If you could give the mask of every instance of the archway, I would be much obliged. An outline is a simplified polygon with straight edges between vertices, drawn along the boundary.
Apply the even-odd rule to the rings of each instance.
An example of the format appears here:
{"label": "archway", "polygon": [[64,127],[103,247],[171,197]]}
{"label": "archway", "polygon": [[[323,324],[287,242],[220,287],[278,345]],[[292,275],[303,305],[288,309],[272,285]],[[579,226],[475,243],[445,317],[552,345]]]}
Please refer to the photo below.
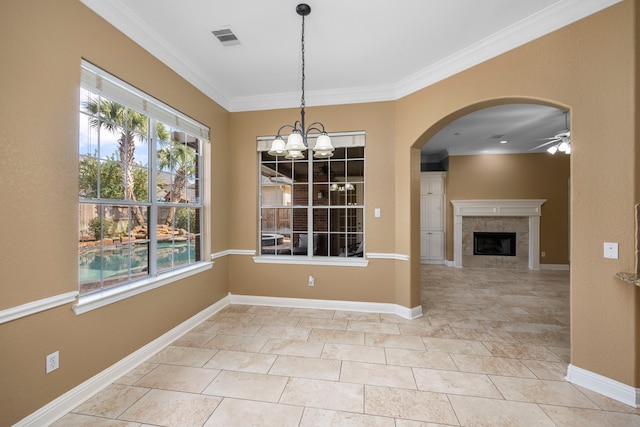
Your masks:
{"label": "archway", "polygon": [[[455,265],[462,266],[460,233],[453,233],[452,219],[456,218],[459,227],[461,218],[453,215],[450,201],[470,199],[543,200],[545,216],[541,230],[529,239],[530,247],[522,247],[509,258],[469,254],[468,243],[464,255],[467,266],[487,265],[538,268],[541,263],[546,268],[567,268],[569,260],[569,195],[568,191],[569,157],[561,152],[547,153],[548,148],[570,149],[569,115],[567,110],[552,105],[519,101],[486,107],[481,105],[475,110],[447,123],[422,148],[421,172],[430,171],[446,172],[449,168],[449,158],[456,166],[447,183],[446,202],[422,192],[421,203],[424,209],[429,204],[435,212],[431,215],[421,214],[421,233],[436,236],[442,231],[447,239],[434,239],[446,244],[446,256],[442,256],[445,251],[434,247],[435,257],[423,250],[421,256],[424,263],[442,263],[456,259]],[[443,219],[434,219],[434,215],[441,215]],[[422,173],[423,178],[433,173]],[[439,229],[438,224],[447,225]],[[429,156],[437,162],[429,161]]]}
{"label": "archway", "polygon": [[[568,178],[570,171],[569,156],[559,153],[554,156],[545,152],[546,146],[539,148],[536,154],[523,153],[508,155],[486,153],[480,158],[477,153],[454,156],[447,166],[456,168],[455,178],[448,182],[445,202],[446,234],[446,250],[445,263],[453,268],[452,210],[451,200],[462,199],[540,199],[546,200],[543,210],[541,241],[539,251],[544,255],[540,261],[543,269],[568,270],[569,257],[569,199]],[[565,106],[546,101],[526,99],[509,98],[492,100],[474,104],[453,112],[439,120],[435,125],[425,131],[413,147],[420,148],[453,123],[477,112],[502,106],[529,104],[543,106],[560,114],[569,110]],[[487,135],[508,139],[512,136],[505,133],[503,128]],[[513,265],[496,263],[494,267],[513,268]],[[532,146],[543,145],[545,141],[532,140]],[[567,320],[568,318],[568,273],[565,273],[567,286]],[[475,260],[484,262],[489,257],[475,256]],[[495,259],[507,260],[507,257],[493,257],[491,262],[495,264]],[[412,229],[412,236],[420,235],[421,231]],[[427,301],[422,297],[421,302],[424,308],[429,299],[426,294]],[[468,267],[480,266],[469,261]],[[421,283],[428,281],[428,277],[422,277]],[[420,217],[420,211],[411,213]],[[545,171],[542,176],[538,176],[541,170]],[[498,145],[501,141],[495,140],[494,144]],[[424,268],[420,265],[421,275]]]}

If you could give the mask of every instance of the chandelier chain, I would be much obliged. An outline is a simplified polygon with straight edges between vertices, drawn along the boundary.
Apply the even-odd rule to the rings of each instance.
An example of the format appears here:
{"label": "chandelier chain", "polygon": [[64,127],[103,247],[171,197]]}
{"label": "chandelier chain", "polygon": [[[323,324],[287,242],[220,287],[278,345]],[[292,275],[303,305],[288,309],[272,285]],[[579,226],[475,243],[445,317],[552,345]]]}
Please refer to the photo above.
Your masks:
{"label": "chandelier chain", "polygon": [[301,108],[305,108],[305,18],[303,14],[302,19],[302,25],[301,48],[302,66],[301,81],[302,87],[301,102]]}
{"label": "chandelier chain", "polygon": [[[309,148],[307,137],[310,132],[317,132],[318,135],[313,148],[314,158],[328,158],[333,156],[334,147],[332,146],[330,138],[325,130],[324,125],[320,122],[312,122],[307,129],[305,121],[305,82],[306,78],[305,71],[306,66],[305,49],[305,16],[311,12],[311,8],[307,4],[301,3],[296,8],[296,13],[302,17],[301,34],[301,88],[300,113],[300,119],[295,121],[293,125],[284,125],[279,128],[276,138],[273,141],[268,154],[276,157],[284,155],[286,159],[296,160],[304,158],[303,152]],[[287,142],[285,143],[281,133],[286,128],[291,129],[291,133],[287,138]]]}

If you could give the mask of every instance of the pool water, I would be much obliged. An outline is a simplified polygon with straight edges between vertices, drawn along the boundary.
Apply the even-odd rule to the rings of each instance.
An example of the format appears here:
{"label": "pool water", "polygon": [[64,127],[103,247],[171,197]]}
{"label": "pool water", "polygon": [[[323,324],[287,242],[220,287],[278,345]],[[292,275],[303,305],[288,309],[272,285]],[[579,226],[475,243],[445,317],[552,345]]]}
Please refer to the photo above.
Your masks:
{"label": "pool water", "polygon": [[[79,266],[78,275],[79,285],[83,285],[107,280],[111,281],[116,280],[121,283],[128,281],[129,265],[131,265],[131,275],[137,278],[145,275],[148,270],[149,254],[148,244],[136,244],[132,245],[125,245],[109,246],[101,248],[97,247],[82,248],[79,252]],[[171,269],[181,265],[186,265],[196,261],[196,242],[188,241],[180,241],[171,243],[159,243],[157,251],[157,268],[159,272],[165,270]]]}

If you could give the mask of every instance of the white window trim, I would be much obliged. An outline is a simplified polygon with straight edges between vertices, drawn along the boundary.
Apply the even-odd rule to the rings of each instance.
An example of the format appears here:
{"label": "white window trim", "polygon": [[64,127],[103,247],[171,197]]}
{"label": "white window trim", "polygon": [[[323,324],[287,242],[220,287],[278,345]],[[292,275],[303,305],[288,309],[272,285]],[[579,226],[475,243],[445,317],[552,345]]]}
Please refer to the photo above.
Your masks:
{"label": "white window trim", "polygon": [[[104,96],[108,98],[113,95],[117,100],[133,109],[137,104],[131,105],[136,99],[141,100],[142,110],[151,114],[160,114],[161,118],[169,119],[168,123],[179,129],[192,134],[202,141],[200,154],[202,158],[201,185],[201,240],[203,259],[211,250],[211,197],[210,186],[211,174],[209,128],[193,120],[156,99],[108,74],[99,68],[82,59],[81,66],[81,83],[82,87],[100,94],[104,92],[103,85],[110,84],[115,93],[108,91]],[[162,273],[158,275],[127,283],[84,295],[78,296],[78,302],[72,306],[74,313],[79,315],[186,278],[209,270],[213,267],[214,261],[202,261],[188,266]],[[108,80],[102,76],[107,76]]]}
{"label": "white window trim", "polygon": [[[254,263],[271,264],[306,265],[338,266],[361,267],[367,267],[369,262],[366,258],[366,253],[361,257],[324,256],[278,255],[263,255],[259,254],[253,257]],[[336,144],[336,140],[332,141],[335,147],[366,147],[366,131],[351,131],[349,132],[342,132],[328,133],[330,137],[347,137],[342,139]],[[268,151],[275,136],[259,136],[257,139],[257,152]],[[366,203],[362,206],[363,212],[363,226],[365,231],[362,235],[363,241],[366,245]],[[309,135],[309,145],[308,152],[310,153],[314,145],[317,134]],[[260,199],[261,189],[258,192],[258,211],[262,208]],[[365,156],[365,176],[366,174],[366,154]],[[259,180],[258,188],[262,187]],[[260,221],[260,214],[258,214],[258,221]],[[366,180],[363,181],[366,189]],[[258,158],[259,165],[262,161]],[[257,228],[260,230],[260,223]]]}
{"label": "white window trim", "polygon": [[368,259],[358,257],[320,256],[311,257],[307,256],[301,256],[281,255],[277,256],[269,255],[262,255],[258,256],[254,256],[253,259],[254,263],[263,264],[277,264],[300,265],[342,266],[351,267],[367,267],[369,262]]}

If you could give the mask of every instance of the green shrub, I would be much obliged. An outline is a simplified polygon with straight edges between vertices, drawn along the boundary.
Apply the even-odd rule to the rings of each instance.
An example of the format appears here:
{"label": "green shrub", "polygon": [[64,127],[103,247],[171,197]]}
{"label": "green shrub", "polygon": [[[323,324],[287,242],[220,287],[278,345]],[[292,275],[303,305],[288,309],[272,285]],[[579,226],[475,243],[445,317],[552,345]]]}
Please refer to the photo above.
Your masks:
{"label": "green shrub", "polygon": [[183,229],[187,230],[190,233],[196,233],[197,231],[196,214],[195,209],[182,208],[177,210],[175,220],[175,224],[176,228]]}
{"label": "green shrub", "polygon": [[88,226],[90,234],[92,234],[96,240],[106,237],[110,237],[113,235],[113,231],[115,227],[115,223],[113,220],[105,218],[101,221],[99,217],[97,217],[90,220]]}

